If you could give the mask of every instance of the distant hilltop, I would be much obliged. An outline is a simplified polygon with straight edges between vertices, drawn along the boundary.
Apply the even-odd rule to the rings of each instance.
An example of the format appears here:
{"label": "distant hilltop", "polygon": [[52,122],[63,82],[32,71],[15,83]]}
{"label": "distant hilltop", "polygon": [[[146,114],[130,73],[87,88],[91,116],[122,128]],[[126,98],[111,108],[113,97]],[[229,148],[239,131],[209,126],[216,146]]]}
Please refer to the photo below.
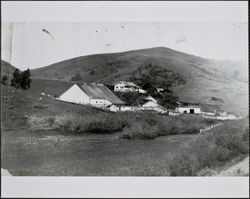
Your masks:
{"label": "distant hilltop", "polygon": [[[246,65],[228,61],[218,61],[199,57],[180,52],[164,47],[135,50],[119,53],[100,54],[84,56],[71,59],[60,62],[41,68],[31,70],[32,78],[37,79],[57,80],[75,83],[94,82],[98,83],[111,84],[122,80],[126,81],[136,77],[140,78],[144,75],[148,75],[152,77],[158,82],[171,82],[173,86],[173,90],[177,93],[181,101],[198,102],[205,104],[213,103],[219,103],[223,110],[231,111],[243,115],[247,115],[248,105],[248,99],[247,95],[248,91],[248,69]],[[156,74],[151,73],[152,68],[156,70]],[[212,99],[220,99],[220,101]]]}

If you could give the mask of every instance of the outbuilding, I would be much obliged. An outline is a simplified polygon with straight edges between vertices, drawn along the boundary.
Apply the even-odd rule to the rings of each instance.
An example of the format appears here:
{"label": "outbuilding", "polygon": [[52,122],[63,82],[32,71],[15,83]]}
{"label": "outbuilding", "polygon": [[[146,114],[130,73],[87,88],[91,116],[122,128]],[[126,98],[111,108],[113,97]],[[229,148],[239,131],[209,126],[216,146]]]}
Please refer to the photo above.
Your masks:
{"label": "outbuilding", "polygon": [[177,107],[176,110],[177,111],[182,114],[200,114],[202,113],[200,107],[196,106],[179,106],[181,107]]}

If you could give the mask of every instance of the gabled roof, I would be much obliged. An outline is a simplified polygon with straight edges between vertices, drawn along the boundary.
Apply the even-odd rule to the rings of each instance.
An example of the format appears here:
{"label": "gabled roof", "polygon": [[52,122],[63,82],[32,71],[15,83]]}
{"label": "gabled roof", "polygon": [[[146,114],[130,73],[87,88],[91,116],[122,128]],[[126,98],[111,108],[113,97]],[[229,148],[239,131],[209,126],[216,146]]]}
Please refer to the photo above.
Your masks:
{"label": "gabled roof", "polygon": [[105,99],[109,101],[113,104],[125,104],[125,102],[124,102],[119,98],[109,89],[105,86],[100,84],[92,84],[90,85],[86,84],[80,85],[82,84],[77,84],[81,90],[82,90],[90,97],[88,98],[95,99]]}
{"label": "gabled roof", "polygon": [[146,99],[144,100],[156,102],[157,104],[157,100],[151,96],[150,95],[144,98]]}

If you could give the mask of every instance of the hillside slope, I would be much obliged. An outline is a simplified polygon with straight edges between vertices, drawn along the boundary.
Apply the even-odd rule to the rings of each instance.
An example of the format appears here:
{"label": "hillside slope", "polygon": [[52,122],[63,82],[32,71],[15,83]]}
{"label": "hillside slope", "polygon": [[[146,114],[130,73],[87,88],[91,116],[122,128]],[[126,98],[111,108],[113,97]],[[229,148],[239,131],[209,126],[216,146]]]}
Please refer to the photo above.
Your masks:
{"label": "hillside slope", "polygon": [[[127,80],[139,71],[150,71],[145,67],[150,63],[154,66],[164,70],[169,74],[169,78],[175,85],[175,89],[181,100],[186,101],[215,104],[219,104],[225,110],[247,115],[248,103],[248,90],[247,77],[248,72],[247,67],[232,62],[224,61],[217,61],[203,58],[176,51],[168,48],[160,47],[148,49],[136,50],[120,53],[103,54],[78,57],[57,63],[42,68],[31,70],[32,78],[61,80],[65,81],[92,82],[113,83],[119,80]],[[212,100],[212,97],[219,98],[222,102]]]}
{"label": "hillside slope", "polygon": [[10,78],[12,75],[12,74],[16,68],[7,62],[3,60],[1,60],[1,76],[2,78],[5,74],[6,75]]}

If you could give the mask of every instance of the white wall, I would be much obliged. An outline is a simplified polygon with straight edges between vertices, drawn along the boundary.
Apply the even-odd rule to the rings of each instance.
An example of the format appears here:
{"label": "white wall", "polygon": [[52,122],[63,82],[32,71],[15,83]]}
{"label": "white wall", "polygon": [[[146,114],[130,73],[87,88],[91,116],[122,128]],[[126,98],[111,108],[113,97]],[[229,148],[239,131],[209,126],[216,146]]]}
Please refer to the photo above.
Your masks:
{"label": "white wall", "polygon": [[120,109],[120,111],[137,111],[141,110],[141,107],[131,106],[122,106]]}
{"label": "white wall", "polygon": [[90,104],[94,106],[101,107],[107,106],[113,104],[111,102],[105,99],[90,99]]}
{"label": "white wall", "polygon": [[128,91],[133,92],[138,92],[138,88],[137,90],[136,88],[131,86],[126,86],[128,85],[121,83],[119,83],[114,86],[114,91],[123,92],[130,92]]}
{"label": "white wall", "polygon": [[64,101],[68,102],[84,104],[89,104],[90,102],[90,98],[77,86],[79,85],[74,84],[74,85],[62,94],[58,99]]}
{"label": "white wall", "polygon": [[120,110],[118,106],[114,105],[113,104],[110,108],[110,111],[116,112]]}
{"label": "white wall", "polygon": [[190,113],[190,109],[194,109],[194,113],[198,114],[202,113],[201,112],[200,108],[185,107],[178,107],[177,110],[178,112],[183,113],[186,111],[186,113]]}

